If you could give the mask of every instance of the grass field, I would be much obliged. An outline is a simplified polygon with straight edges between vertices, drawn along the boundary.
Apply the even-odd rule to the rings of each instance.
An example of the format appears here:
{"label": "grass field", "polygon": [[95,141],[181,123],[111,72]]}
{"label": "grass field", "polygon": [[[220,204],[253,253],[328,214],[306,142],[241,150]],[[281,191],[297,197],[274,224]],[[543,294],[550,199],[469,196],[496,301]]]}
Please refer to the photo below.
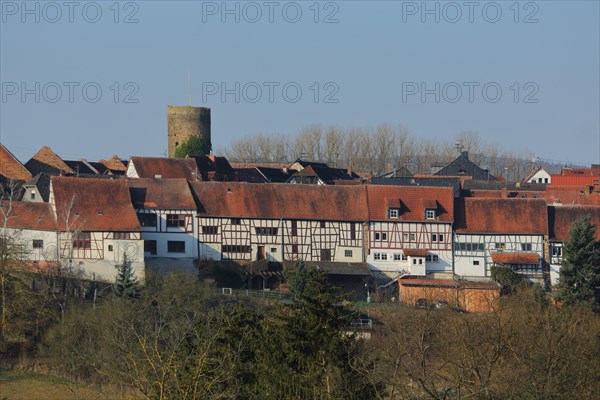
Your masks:
{"label": "grass field", "polygon": [[122,394],[76,383],[59,377],[15,369],[0,369],[0,400],[27,400],[50,399],[71,400],[130,399],[134,398]]}

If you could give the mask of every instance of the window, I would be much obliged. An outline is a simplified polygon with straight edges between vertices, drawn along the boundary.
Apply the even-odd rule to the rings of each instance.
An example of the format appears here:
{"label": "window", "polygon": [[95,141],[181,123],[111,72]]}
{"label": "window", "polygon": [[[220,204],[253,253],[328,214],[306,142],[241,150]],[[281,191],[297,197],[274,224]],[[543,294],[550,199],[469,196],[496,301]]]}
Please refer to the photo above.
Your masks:
{"label": "window", "polygon": [[291,223],[291,235],[293,236],[297,236],[297,222],[296,220],[292,220]]}
{"label": "window", "polygon": [[457,250],[461,251],[470,252],[475,252],[479,251],[480,252],[484,251],[484,244],[482,243],[456,243],[456,246]]}
{"label": "window", "polygon": [[387,253],[374,253],[374,260],[379,260],[386,261],[387,259]]}
{"label": "window", "polygon": [[417,259],[415,258],[412,259],[414,265],[418,264],[417,263]]}
{"label": "window", "polygon": [[434,262],[438,262],[439,260],[439,256],[437,255],[432,255],[432,261]]}
{"label": "window", "polygon": [[321,249],[320,253],[321,257],[320,256],[320,261],[331,261],[331,250],[329,249]]}
{"label": "window", "polygon": [[495,249],[506,249],[506,243],[498,242],[496,243],[495,244]]}
{"label": "window", "polygon": [[137,216],[141,226],[144,227],[156,227],[157,225],[157,219],[156,214],[152,213],[138,213]]}
{"label": "window", "polygon": [[432,242],[437,242],[437,234],[432,234]]}
{"label": "window", "polygon": [[156,255],[157,253],[157,241],[155,240],[145,240],[144,243],[144,251],[145,253],[149,253],[152,255]]}
{"label": "window", "polygon": [[473,263],[473,265],[477,266],[480,265],[480,261],[476,260],[474,260]]}
{"label": "window", "polygon": [[386,232],[382,232],[382,239],[383,241],[387,240],[387,234]]}
{"label": "window", "polygon": [[32,190],[30,197],[31,200],[35,200],[36,199],[36,195],[35,191]]}
{"label": "window", "polygon": [[393,256],[393,260],[396,261],[400,261],[402,258],[402,254],[398,253],[394,253]]}
{"label": "window", "polygon": [[130,239],[130,232],[113,232],[113,239],[116,240],[126,240]]}
{"label": "window", "polygon": [[91,249],[91,233],[89,232],[80,232],[76,237],[73,242],[73,247],[76,249]]}
{"label": "window", "polygon": [[356,240],[356,225],[355,223],[351,223],[350,226],[350,239],[352,240]]}
{"label": "window", "polygon": [[180,214],[167,214],[166,219],[167,217],[167,227],[184,227],[185,225],[185,216]]}
{"label": "window", "polygon": [[380,232],[375,232],[374,235],[375,240],[377,241],[381,240],[381,236]]}
{"label": "window", "polygon": [[403,254],[402,255],[402,261],[407,261],[408,258],[407,255]]}
{"label": "window", "polygon": [[108,245],[108,251],[111,252],[113,251],[113,245]]}
{"label": "window", "polygon": [[416,234],[414,233],[410,233],[410,241],[413,242],[416,240]]}
{"label": "window", "polygon": [[344,253],[345,257],[347,257],[348,258],[353,256],[353,254],[352,250],[345,250]]}
{"label": "window", "polygon": [[389,211],[389,218],[398,218],[399,214],[399,210],[398,209],[394,209],[390,208]]}
{"label": "window", "polygon": [[530,243],[521,243],[521,247],[522,251],[532,251],[532,244]]}
{"label": "window", "polygon": [[185,242],[183,241],[168,241],[168,249],[167,249],[169,253],[185,253]]}
{"label": "window", "polygon": [[326,221],[320,221],[320,228],[325,228],[326,226]]}
{"label": "window", "polygon": [[35,239],[34,239],[32,244],[34,249],[37,248],[43,248],[43,240]]}
{"label": "window", "polygon": [[438,242],[444,242],[444,234],[438,234]]}
{"label": "window", "polygon": [[223,245],[222,248],[222,252],[225,253],[249,253],[251,252],[251,248],[250,246],[236,245]]}
{"label": "window", "polygon": [[298,254],[298,244],[292,244],[292,254]]}
{"label": "window", "polygon": [[272,253],[277,253],[277,248],[271,248],[270,251]]}
{"label": "window", "polygon": [[230,220],[230,224],[233,225],[241,225],[241,219],[239,218],[231,218]]}
{"label": "window", "polygon": [[435,209],[426,209],[425,214],[426,219],[435,219]]}
{"label": "window", "polygon": [[430,255],[426,255],[426,261],[431,262],[432,260],[432,256]]}
{"label": "window", "polygon": [[202,226],[202,233],[206,235],[216,235],[218,232],[218,226]]}
{"label": "window", "polygon": [[553,246],[552,249],[552,256],[558,257],[562,256],[562,247]]}
{"label": "window", "polygon": [[279,228],[271,228],[259,227],[255,228],[256,235],[269,235],[273,236],[277,235],[278,229]]}
{"label": "window", "polygon": [[403,233],[403,241],[407,242],[409,239],[409,234],[407,233]]}

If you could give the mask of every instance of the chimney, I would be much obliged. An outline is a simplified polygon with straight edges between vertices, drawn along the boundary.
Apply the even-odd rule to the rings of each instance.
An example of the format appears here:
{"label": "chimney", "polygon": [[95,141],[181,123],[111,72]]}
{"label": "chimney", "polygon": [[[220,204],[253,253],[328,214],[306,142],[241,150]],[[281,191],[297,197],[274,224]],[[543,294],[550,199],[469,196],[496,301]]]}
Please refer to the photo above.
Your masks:
{"label": "chimney", "polygon": [[392,167],[391,163],[387,163],[386,168],[386,173],[388,173],[388,174],[392,172]]}
{"label": "chimney", "polygon": [[349,166],[348,165],[347,170],[348,175],[352,176],[353,172],[352,168],[353,167]]}
{"label": "chimney", "polygon": [[468,151],[462,151],[461,154],[462,157],[466,159],[470,158],[468,156]]}

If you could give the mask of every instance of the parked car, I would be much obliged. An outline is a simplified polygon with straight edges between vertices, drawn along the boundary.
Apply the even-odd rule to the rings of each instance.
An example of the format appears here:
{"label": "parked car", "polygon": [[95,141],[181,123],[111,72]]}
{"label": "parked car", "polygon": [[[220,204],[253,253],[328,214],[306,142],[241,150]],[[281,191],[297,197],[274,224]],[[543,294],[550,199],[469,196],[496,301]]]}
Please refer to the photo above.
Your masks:
{"label": "parked car", "polygon": [[426,309],[428,308],[428,304],[427,300],[423,298],[420,298],[416,300],[415,305],[418,308]]}
{"label": "parked car", "polygon": [[434,307],[437,309],[447,309],[449,306],[447,301],[445,300],[438,300],[434,303]]}

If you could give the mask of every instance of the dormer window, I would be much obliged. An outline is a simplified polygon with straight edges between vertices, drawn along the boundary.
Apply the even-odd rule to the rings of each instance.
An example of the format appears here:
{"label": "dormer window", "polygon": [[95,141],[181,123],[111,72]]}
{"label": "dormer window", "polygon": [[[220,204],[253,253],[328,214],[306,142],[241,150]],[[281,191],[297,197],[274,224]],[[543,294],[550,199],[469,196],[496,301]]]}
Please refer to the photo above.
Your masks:
{"label": "dormer window", "polygon": [[390,208],[388,212],[389,218],[397,219],[399,216],[399,210],[395,208]]}
{"label": "dormer window", "polygon": [[436,215],[436,213],[435,209],[426,209],[425,212],[425,218],[429,220],[435,219]]}
{"label": "dormer window", "polygon": [[30,199],[33,200],[37,199],[36,198],[36,195],[35,190],[32,190],[31,193]]}

